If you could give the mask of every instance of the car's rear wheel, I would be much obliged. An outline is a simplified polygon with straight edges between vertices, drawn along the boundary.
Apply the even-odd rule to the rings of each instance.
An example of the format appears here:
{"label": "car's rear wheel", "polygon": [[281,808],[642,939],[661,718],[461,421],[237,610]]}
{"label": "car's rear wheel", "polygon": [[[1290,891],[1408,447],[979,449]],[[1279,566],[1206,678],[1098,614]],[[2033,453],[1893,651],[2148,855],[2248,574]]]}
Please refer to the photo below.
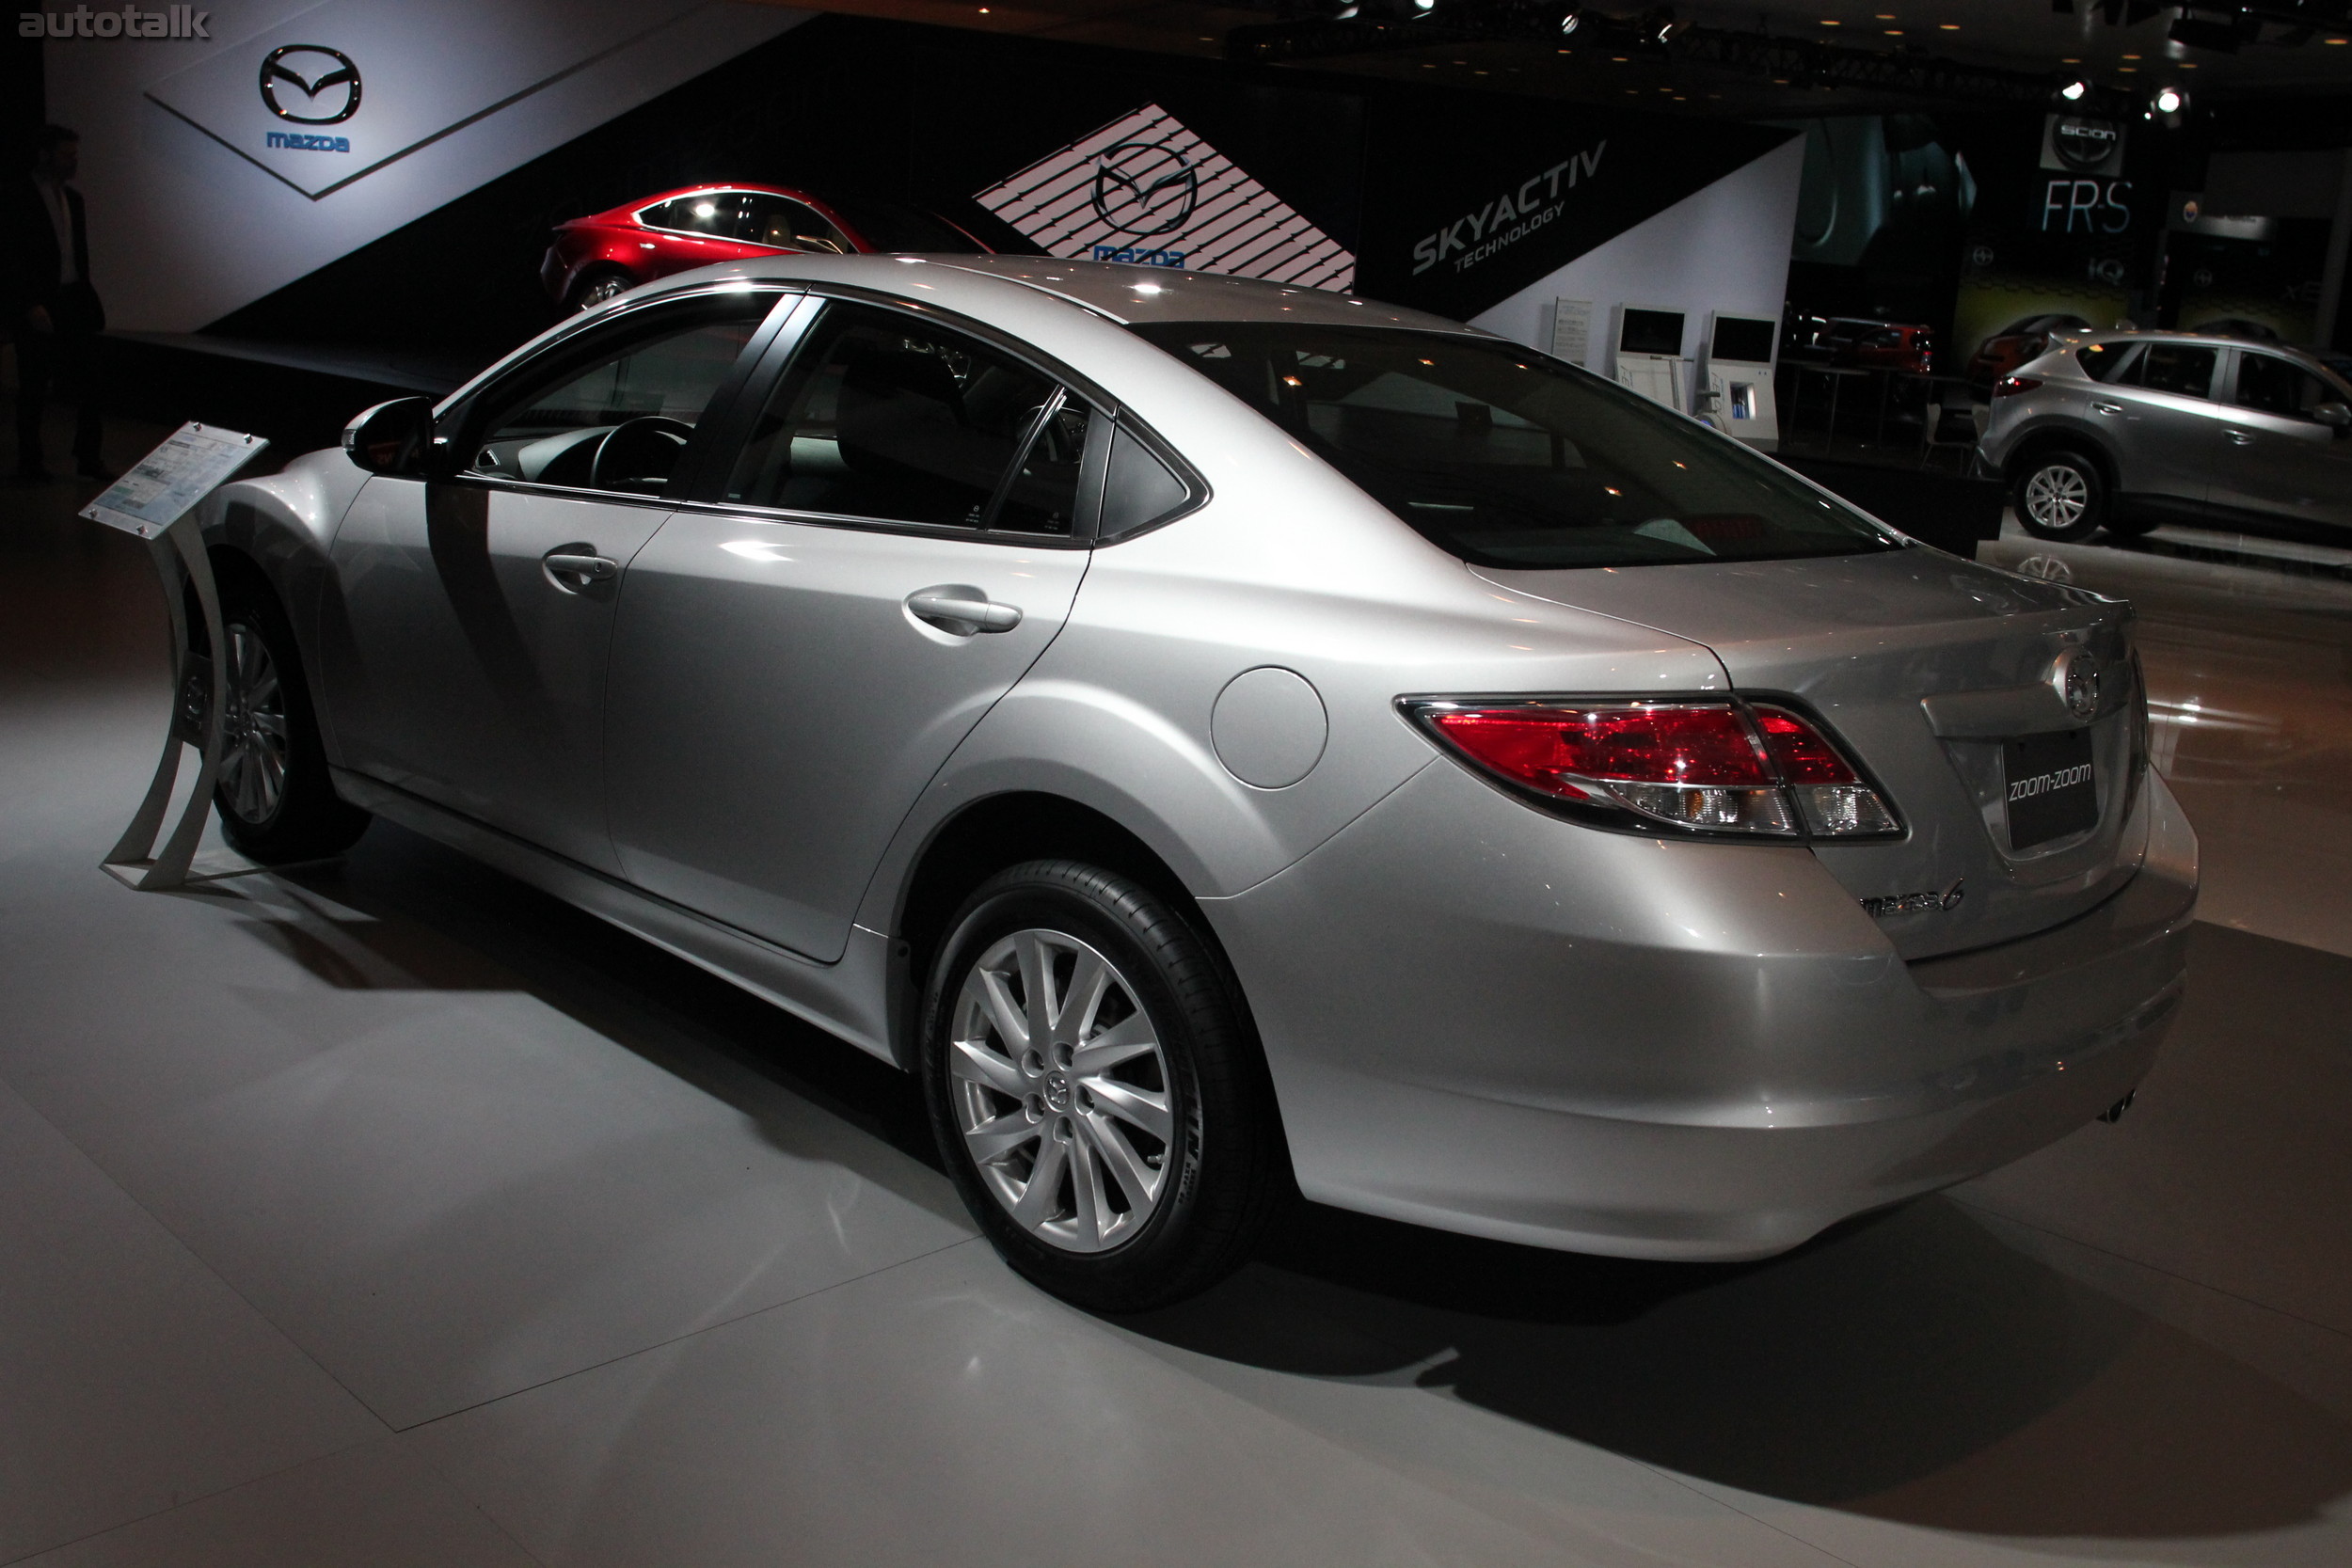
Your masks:
{"label": "car's rear wheel", "polygon": [[222,605],[226,647],[216,663],[219,694],[224,707],[224,753],[215,799],[224,838],[240,852],[265,864],[323,858],[347,849],[369,826],[371,816],[336,796],[289,622],[273,594],[258,584],[232,578],[223,583]]}
{"label": "car's rear wheel", "polygon": [[2105,524],[2107,508],[2106,487],[2103,475],[2093,461],[2073,451],[2056,451],[2034,456],[2020,467],[2013,499],[2021,525],[2034,537],[2056,542],[2074,542],[2088,539]]}
{"label": "car's rear wheel", "polygon": [[575,311],[584,311],[601,306],[635,285],[633,280],[624,273],[611,269],[600,269],[587,274],[574,287],[568,298],[569,308]]}
{"label": "car's rear wheel", "polygon": [[1073,861],[1037,861],[1009,868],[983,884],[962,907],[931,969],[925,1007],[924,1078],[934,1131],[950,1174],[975,1219],[1011,1266],[1048,1291],[1090,1309],[1133,1311],[1178,1299],[1211,1285],[1245,1260],[1284,1190],[1272,1096],[1230,973],[1203,939],[1166,900],[1132,879]]}

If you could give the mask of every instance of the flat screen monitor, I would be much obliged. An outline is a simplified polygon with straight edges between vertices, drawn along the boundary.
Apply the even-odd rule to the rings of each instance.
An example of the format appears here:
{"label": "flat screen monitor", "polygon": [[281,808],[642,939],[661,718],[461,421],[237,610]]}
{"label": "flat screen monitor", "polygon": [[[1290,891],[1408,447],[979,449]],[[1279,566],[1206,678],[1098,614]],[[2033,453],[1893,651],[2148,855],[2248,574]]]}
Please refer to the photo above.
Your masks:
{"label": "flat screen monitor", "polygon": [[1718,360],[1728,360],[1755,364],[1769,364],[1772,361],[1777,322],[1766,319],[1718,316],[1715,320],[1711,357]]}
{"label": "flat screen monitor", "polygon": [[1618,347],[1619,353],[1677,356],[1681,352],[1685,318],[1681,312],[1628,308],[1623,312]]}

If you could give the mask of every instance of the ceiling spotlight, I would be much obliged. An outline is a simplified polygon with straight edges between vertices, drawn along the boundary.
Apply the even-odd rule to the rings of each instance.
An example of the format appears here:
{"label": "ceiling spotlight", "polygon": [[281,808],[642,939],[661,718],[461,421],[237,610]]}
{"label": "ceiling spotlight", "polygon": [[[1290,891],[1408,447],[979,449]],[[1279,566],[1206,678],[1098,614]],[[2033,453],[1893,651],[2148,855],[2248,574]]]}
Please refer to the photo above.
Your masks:
{"label": "ceiling spotlight", "polygon": [[2152,106],[2157,114],[2169,116],[2177,115],[2186,107],[2187,102],[2186,96],[2176,87],[2168,86],[2158,89],[2153,96]]}
{"label": "ceiling spotlight", "polygon": [[2058,89],[2057,96],[2067,103],[2079,103],[2086,97],[2090,89],[2090,85],[2086,80],[2077,79],[2068,83]]}
{"label": "ceiling spotlight", "polygon": [[1424,14],[1435,10],[1437,0],[1413,0],[1414,9]]}
{"label": "ceiling spotlight", "polygon": [[1563,38],[1570,36],[1577,32],[1581,24],[1581,13],[1573,8],[1561,16],[1558,24],[1558,32]]}

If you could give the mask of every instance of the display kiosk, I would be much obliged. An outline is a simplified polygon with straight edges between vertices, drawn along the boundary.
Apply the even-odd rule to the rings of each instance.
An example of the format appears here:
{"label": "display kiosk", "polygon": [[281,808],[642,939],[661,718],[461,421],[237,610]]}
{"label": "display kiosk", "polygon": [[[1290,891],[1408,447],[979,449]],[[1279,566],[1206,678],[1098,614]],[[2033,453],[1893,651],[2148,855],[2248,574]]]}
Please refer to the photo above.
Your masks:
{"label": "display kiosk", "polygon": [[1685,311],[1628,305],[1617,308],[1614,339],[1613,371],[1617,383],[1658,404],[1681,413],[1691,408],[1692,361],[1682,354],[1686,318]]}
{"label": "display kiosk", "polygon": [[1703,384],[1694,411],[1702,420],[1766,452],[1778,450],[1778,431],[1773,372],[1779,328],[1776,319],[1714,313],[1710,316],[1703,372]]}

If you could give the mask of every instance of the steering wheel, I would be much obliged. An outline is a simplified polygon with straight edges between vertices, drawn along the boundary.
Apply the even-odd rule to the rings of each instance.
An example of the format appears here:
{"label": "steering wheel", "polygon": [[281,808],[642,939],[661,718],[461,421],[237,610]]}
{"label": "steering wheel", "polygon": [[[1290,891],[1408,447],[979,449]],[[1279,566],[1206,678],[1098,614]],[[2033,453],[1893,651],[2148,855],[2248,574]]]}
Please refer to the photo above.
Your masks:
{"label": "steering wheel", "polygon": [[668,479],[692,435],[693,427],[680,420],[663,416],[644,416],[622,421],[601,438],[591,462],[588,482],[592,488],[613,490],[656,489]]}

